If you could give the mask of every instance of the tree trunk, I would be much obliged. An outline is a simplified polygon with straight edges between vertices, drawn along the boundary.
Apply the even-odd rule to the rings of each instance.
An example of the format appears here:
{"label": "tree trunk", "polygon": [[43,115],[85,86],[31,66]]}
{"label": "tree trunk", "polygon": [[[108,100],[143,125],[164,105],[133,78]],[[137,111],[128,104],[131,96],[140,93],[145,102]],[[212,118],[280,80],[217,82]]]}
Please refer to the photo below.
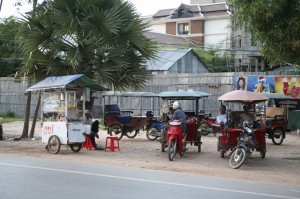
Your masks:
{"label": "tree trunk", "polygon": [[28,91],[27,94],[27,99],[26,108],[24,122],[23,131],[21,137],[22,138],[28,138],[29,121],[30,117],[30,112],[31,96],[31,91]]}
{"label": "tree trunk", "polygon": [[38,95],[38,99],[36,107],[34,114],[31,128],[29,138],[33,138],[34,137],[34,133],[37,119],[38,113],[39,107],[40,109],[41,97],[41,93],[43,92],[39,91]]}

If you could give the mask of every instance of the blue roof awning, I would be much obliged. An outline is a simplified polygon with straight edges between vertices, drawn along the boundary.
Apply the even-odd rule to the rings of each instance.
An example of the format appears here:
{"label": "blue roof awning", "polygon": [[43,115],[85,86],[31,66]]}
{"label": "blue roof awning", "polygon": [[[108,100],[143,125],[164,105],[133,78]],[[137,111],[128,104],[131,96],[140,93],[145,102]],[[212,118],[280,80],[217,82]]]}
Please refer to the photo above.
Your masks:
{"label": "blue roof awning", "polygon": [[74,88],[78,87],[85,88],[89,88],[92,90],[97,91],[101,91],[110,90],[97,84],[92,80],[85,75],[83,74],[75,74],[77,75],[59,76],[54,76],[48,77],[41,81],[28,88],[26,91],[31,91],[44,90],[55,89]]}

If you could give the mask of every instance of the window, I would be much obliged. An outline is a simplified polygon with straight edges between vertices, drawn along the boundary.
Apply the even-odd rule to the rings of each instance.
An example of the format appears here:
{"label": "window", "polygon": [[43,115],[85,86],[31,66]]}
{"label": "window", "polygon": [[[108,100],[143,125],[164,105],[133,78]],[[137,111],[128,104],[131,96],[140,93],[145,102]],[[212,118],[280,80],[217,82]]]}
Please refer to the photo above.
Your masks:
{"label": "window", "polygon": [[178,36],[179,35],[185,35],[189,34],[189,23],[179,23],[177,27]]}

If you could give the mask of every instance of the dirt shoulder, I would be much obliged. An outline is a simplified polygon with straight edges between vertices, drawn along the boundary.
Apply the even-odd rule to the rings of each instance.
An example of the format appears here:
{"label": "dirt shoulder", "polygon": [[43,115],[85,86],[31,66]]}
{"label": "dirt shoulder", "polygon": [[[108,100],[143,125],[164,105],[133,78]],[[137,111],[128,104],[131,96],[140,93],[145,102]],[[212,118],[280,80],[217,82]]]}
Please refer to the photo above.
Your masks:
{"label": "dirt shoulder", "polygon": [[[284,141],[282,145],[277,146],[273,144],[271,140],[267,139],[267,151],[265,159],[260,158],[259,153],[254,151],[250,159],[239,169],[231,169],[228,164],[229,158],[227,153],[224,158],[220,158],[220,154],[216,151],[217,137],[211,136],[202,136],[202,149],[201,153],[197,153],[197,147],[188,145],[189,150],[185,154],[183,158],[176,157],[174,161],[169,161],[166,152],[161,152],[159,142],[146,140],[145,132],[140,132],[136,138],[130,139],[125,137],[120,140],[121,151],[110,152],[110,151],[92,151],[84,149],[78,153],[74,153],[64,145],[62,147],[58,155],[51,154],[45,150],[45,144],[43,144],[39,136],[42,128],[37,123],[35,140],[28,139],[17,141],[0,141],[0,153],[7,153],[30,156],[47,158],[55,160],[57,159],[95,164],[101,164],[122,166],[181,172],[228,178],[236,178],[264,182],[269,182],[283,184],[289,184],[300,185],[300,136],[295,133],[289,133]],[[23,122],[2,123],[5,138],[19,137],[21,134],[23,126]],[[100,146],[104,146],[106,135],[106,131],[100,131],[100,138],[96,140]]]}

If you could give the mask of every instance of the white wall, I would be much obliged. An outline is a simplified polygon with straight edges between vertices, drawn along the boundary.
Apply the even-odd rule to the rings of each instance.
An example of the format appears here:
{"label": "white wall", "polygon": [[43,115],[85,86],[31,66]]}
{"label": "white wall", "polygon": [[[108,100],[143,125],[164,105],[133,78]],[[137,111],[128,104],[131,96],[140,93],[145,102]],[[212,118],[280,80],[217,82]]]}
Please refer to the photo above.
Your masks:
{"label": "white wall", "polygon": [[160,24],[156,25],[151,25],[150,29],[152,29],[150,31],[152,32],[166,34],[166,24]]}
{"label": "white wall", "polygon": [[230,19],[220,19],[216,20],[209,20],[205,21],[204,28],[204,43],[205,47],[209,47],[214,46],[218,48],[224,48],[222,49],[229,48],[230,48]]}

